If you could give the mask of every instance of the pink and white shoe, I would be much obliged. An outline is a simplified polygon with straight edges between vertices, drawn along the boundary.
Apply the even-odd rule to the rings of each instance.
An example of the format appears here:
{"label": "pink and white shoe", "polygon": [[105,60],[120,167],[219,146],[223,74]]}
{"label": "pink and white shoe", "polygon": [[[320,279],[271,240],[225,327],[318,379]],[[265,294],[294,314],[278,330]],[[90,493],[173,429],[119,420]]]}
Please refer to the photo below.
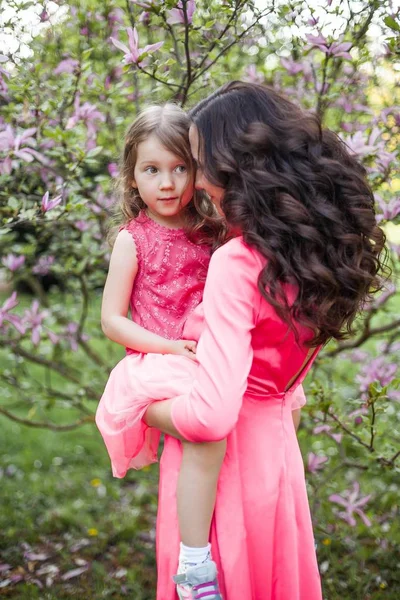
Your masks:
{"label": "pink and white shoe", "polygon": [[220,592],[217,577],[217,570],[215,562],[208,561],[188,568],[184,572],[176,575],[172,578],[177,585],[177,592],[180,600],[223,600],[222,596]]}

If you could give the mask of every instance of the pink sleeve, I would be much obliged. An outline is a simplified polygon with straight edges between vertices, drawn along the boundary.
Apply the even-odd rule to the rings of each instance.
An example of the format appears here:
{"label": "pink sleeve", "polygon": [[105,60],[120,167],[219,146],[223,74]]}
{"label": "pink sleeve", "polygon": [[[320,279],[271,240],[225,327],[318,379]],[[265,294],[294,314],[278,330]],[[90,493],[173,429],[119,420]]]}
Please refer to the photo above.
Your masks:
{"label": "pink sleeve", "polygon": [[255,254],[240,241],[235,239],[216,251],[211,260],[206,283],[203,300],[205,327],[199,341],[197,355],[199,364],[198,373],[190,394],[177,398],[172,405],[172,419],[175,426],[183,437],[189,441],[196,442],[218,441],[225,438],[235,427],[247,386],[247,381],[253,358],[252,337],[251,333],[255,323],[255,316],[258,311],[259,297],[257,293],[257,279],[261,264]]}

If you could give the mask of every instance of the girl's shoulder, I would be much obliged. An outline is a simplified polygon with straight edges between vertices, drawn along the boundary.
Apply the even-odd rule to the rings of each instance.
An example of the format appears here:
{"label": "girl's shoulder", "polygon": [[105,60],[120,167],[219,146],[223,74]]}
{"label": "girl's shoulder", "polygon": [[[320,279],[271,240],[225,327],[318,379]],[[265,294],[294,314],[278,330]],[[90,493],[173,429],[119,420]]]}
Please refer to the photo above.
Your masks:
{"label": "girl's shoulder", "polygon": [[125,230],[130,231],[139,231],[146,227],[146,219],[142,217],[145,216],[141,213],[136,217],[135,217],[124,223],[119,227],[119,231]]}

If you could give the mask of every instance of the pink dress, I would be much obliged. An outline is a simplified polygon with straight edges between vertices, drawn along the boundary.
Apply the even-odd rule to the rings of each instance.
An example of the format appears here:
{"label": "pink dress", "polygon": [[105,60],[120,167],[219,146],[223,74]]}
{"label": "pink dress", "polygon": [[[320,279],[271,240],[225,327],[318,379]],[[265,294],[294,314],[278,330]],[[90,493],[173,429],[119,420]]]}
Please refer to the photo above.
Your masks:
{"label": "pink dress", "polygon": [[[140,419],[151,401],[175,397],[174,420],[184,437],[198,441],[228,436],[228,449],[219,480],[217,501],[211,534],[213,556],[219,567],[221,585],[225,600],[321,600],[320,586],[304,479],[304,470],[290,411],[306,403],[301,385],[294,385],[286,395],[281,391],[301,365],[307,352],[306,348],[296,346],[291,335],[285,337],[286,328],[257,291],[256,280],[262,265],[261,259],[237,238],[216,251],[212,259],[203,304],[199,304],[203,288],[203,277],[199,276],[193,294],[200,293],[189,309],[182,303],[183,317],[169,330],[169,319],[160,318],[160,309],[153,315],[153,292],[161,286],[165,310],[169,311],[171,300],[178,308],[185,279],[181,265],[167,282],[156,285],[160,264],[165,264],[164,244],[168,244],[168,257],[180,241],[180,254],[188,239],[176,232],[145,221],[142,228],[134,221],[128,227],[135,239],[140,268],[132,294],[132,316],[135,321],[161,334],[163,322],[171,338],[200,339],[198,351],[199,364],[181,356],[129,353],[112,371],[96,415],[96,420],[110,454],[114,476],[123,477],[129,467],[137,468],[156,460],[159,433],[144,424]],[[172,575],[176,573],[179,549],[179,535],[176,508],[176,490],[181,458],[181,443],[166,435],[160,467],[159,508],[157,522],[157,561],[158,571],[157,600],[177,600]],[[205,266],[208,261],[208,250],[203,249]],[[175,262],[167,258],[172,270]],[[200,256],[193,254],[194,263]]]}
{"label": "pink dress", "polygon": [[[142,213],[122,228],[130,232],[135,243],[138,265],[138,269],[131,295],[130,308],[132,320],[148,330],[168,339],[181,339],[184,325],[188,317],[201,302],[211,253],[209,246],[196,244],[188,240],[184,229],[171,229],[157,223]],[[96,423],[102,435],[110,456],[114,477],[124,477],[128,468],[139,468],[157,460],[157,451],[160,435],[157,431],[143,426],[141,419],[149,403],[149,398],[161,399],[170,392],[174,394],[176,388],[166,388],[165,379],[156,376],[160,374],[156,364],[153,370],[154,357],[162,359],[163,355],[143,354],[127,348],[127,355],[114,368],[110,375],[96,413]]]}
{"label": "pink dress", "polygon": [[[219,567],[219,578],[224,600],[321,600],[322,596],[304,475],[304,468],[292,419],[293,397],[318,351],[303,369],[308,350],[304,343],[311,333],[299,326],[300,342],[299,346],[275,311],[263,298],[257,287],[257,277],[264,263],[259,255],[244,244],[241,238],[236,238],[217,250],[211,259],[203,301],[205,326],[198,345],[197,356],[199,363],[190,392],[176,398],[172,410],[174,423],[184,438],[196,442],[228,439],[227,453],[221,470],[211,534],[213,557]],[[159,506],[157,524],[157,559],[158,573],[157,600],[177,600],[171,577],[176,571],[179,548],[179,535],[176,508],[176,489],[181,457],[181,443],[166,435],[160,470]],[[178,360],[185,369],[185,359],[170,356],[171,373],[176,373]],[[288,390],[284,391],[293,377],[297,378]],[[288,293],[293,298],[295,291],[288,287]]]}

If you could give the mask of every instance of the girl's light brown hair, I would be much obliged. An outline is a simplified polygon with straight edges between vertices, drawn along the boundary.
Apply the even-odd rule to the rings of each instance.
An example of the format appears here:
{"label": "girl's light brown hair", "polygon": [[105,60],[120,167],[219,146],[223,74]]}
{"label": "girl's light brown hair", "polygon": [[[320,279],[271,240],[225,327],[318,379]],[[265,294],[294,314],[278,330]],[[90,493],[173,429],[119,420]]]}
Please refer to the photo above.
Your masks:
{"label": "girl's light brown hair", "polygon": [[[117,199],[114,222],[109,235],[109,241],[112,245],[120,226],[137,217],[142,210],[146,209],[146,205],[141,198],[137,188],[132,187],[139,144],[154,134],[167,150],[180,157],[188,169],[188,180],[194,177],[195,166],[192,158],[188,135],[191,122],[188,116],[178,105],[168,103],[164,105],[152,105],[142,111],[128,129],[125,136],[125,144],[120,163],[120,173],[117,183]],[[225,236],[225,227],[214,206],[204,193],[195,191],[193,198],[183,210],[184,226],[189,238],[197,243],[207,243],[212,246],[219,245]]]}

